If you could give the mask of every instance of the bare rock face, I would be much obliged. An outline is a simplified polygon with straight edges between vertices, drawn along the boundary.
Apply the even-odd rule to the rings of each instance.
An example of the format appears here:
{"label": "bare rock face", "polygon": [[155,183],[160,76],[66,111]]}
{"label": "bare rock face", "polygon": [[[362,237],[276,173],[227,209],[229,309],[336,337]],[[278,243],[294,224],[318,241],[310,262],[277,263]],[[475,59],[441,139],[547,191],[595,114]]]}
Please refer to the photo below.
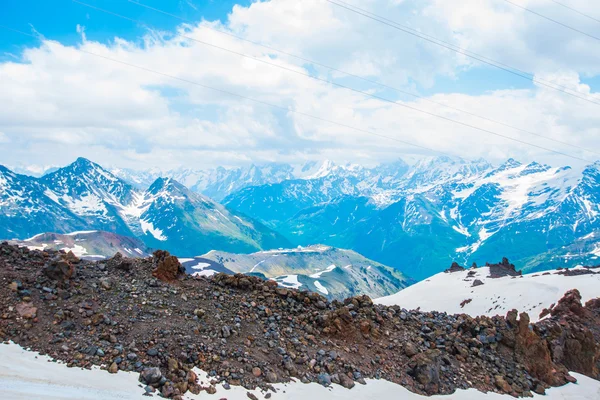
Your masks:
{"label": "bare rock face", "polygon": [[581,303],[581,296],[578,290],[574,289],[566,293],[562,299],[549,311],[554,320],[542,321],[539,328],[541,334],[546,336],[554,362],[563,364],[570,370],[600,379],[600,345],[597,339],[600,335],[599,331],[594,332],[589,328],[595,328],[600,319],[600,301],[596,299],[588,302],[584,308]]}
{"label": "bare rock face", "polygon": [[486,265],[490,270],[490,278],[499,278],[507,276],[521,276],[523,271],[517,271],[515,265],[510,263],[508,259],[505,256],[500,263],[496,264],[492,264],[486,263]]}
{"label": "bare rock face", "polygon": [[44,267],[43,272],[47,277],[53,280],[63,282],[67,281],[75,275],[75,269],[74,264],[78,264],[80,260],[71,252],[67,253],[60,253],[46,263]]}
{"label": "bare rock face", "polygon": [[170,252],[159,250],[153,253],[153,270],[152,275],[162,281],[168,282],[176,280],[181,276],[185,275],[185,268],[182,266],[177,257],[170,255]]}
{"label": "bare rock face", "polygon": [[552,316],[573,314],[581,318],[584,314],[584,309],[581,303],[582,298],[580,293],[576,288],[567,292],[554,308],[552,309],[550,313]]}
{"label": "bare rock face", "polygon": [[465,268],[461,266],[456,262],[453,262],[450,268],[449,268],[444,271],[445,273],[449,273],[465,271]]}

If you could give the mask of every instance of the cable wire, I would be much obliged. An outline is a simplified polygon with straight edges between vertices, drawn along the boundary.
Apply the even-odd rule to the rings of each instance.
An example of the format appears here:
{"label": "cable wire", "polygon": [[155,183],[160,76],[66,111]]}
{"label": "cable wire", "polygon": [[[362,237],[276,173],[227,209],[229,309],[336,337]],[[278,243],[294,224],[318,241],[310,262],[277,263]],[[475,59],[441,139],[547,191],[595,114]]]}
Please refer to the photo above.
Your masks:
{"label": "cable wire", "polygon": [[[521,128],[487,117],[478,115],[478,114],[445,104],[414,93],[410,92],[370,79],[329,66],[316,61],[287,52],[279,50],[271,46],[265,45],[228,32],[222,31],[208,26],[198,25],[199,27],[207,29],[271,50],[330,70],[336,72],[341,73],[354,78],[416,98],[456,111],[490,122],[534,136],[542,138],[556,143],[574,148],[593,154],[600,155],[600,153],[577,145],[562,141]],[[187,23],[195,23],[193,21],[159,9],[146,5],[134,0],[127,0],[128,2],[142,7],[177,19]],[[77,0],[72,0],[73,2],[101,11],[140,23],[142,23],[127,17],[120,16],[114,13],[82,2]]]}
{"label": "cable wire", "polygon": [[600,19],[594,17],[580,11],[574,8],[555,0],[549,0],[556,4],[563,7],[568,9],[578,14],[597,22],[600,23]]}
{"label": "cable wire", "polygon": [[[447,117],[412,106],[394,101],[387,98],[376,95],[325,79],[313,76],[307,73],[283,66],[260,58],[235,51],[210,43],[183,35],[176,32],[174,35],[239,56],[250,59],[290,72],[321,82],[325,83],[385,102],[415,111],[450,122],[509,140],[561,155],[576,158],[582,161],[589,161],[563,152],[528,142],[483,128],[467,123]],[[150,28],[149,26],[141,21],[131,18],[84,3],[77,0],[71,0],[74,2],[79,3],[124,19],[144,25]]]}
{"label": "cable wire", "polygon": [[600,37],[595,36],[566,24],[537,12],[536,11],[520,5],[509,0],[503,0],[506,2],[518,8],[554,23],[571,30],[578,33],[582,34],[590,38],[600,41]]}
{"label": "cable wire", "polygon": [[[448,156],[453,156],[445,152],[390,136],[379,134],[375,132],[324,118],[300,111],[271,103],[225,90],[213,87],[197,82],[140,66],[130,63],[81,49],[77,49],[79,52],[109,61],[147,72],[207,89],[231,96],[254,102],[287,112],[311,118],[320,121],[339,126],[348,129],[397,142],[414,147]],[[0,29],[3,29],[40,40],[40,36],[33,35],[4,25],[0,25]]]}
{"label": "cable wire", "polygon": [[582,96],[568,87],[539,78],[529,73],[494,60],[437,38],[420,32],[414,29],[385,18],[339,0],[323,0],[332,4],[386,25],[439,46],[463,55],[478,61],[546,87],[600,106],[600,102],[591,99],[587,97]]}

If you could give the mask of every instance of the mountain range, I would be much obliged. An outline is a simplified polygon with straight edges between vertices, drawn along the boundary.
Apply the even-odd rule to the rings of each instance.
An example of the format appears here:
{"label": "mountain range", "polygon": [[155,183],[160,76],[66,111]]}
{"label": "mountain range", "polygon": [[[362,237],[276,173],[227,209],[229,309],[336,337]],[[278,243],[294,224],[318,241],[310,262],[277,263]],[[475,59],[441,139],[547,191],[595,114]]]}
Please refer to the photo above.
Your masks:
{"label": "mountain range", "polygon": [[16,174],[5,168],[0,167],[0,237],[11,239],[24,239],[45,232],[67,233],[84,230],[100,230],[141,239],[147,247],[165,249],[181,256],[191,256],[217,248],[232,251],[248,252],[290,245],[287,240],[262,224],[185,187],[171,178],[158,178],[145,190],[139,190],[87,159],[79,158],[73,164],[38,178]]}
{"label": "mountain range", "polygon": [[483,263],[505,255],[528,272],[579,263],[592,263],[599,255],[600,244],[597,239],[600,228],[600,161],[582,168],[552,167],[537,163],[523,164],[511,159],[499,166],[494,166],[484,160],[469,161],[445,157],[424,159],[408,169],[406,173],[391,176],[378,174],[381,169],[344,169],[316,179],[304,180],[287,180],[279,183],[245,188],[225,198],[224,204],[256,219],[281,233],[296,244],[305,245],[319,243],[354,250],[369,258],[398,269],[417,280],[438,272],[453,261]]}
{"label": "mountain range", "polygon": [[102,230],[139,238],[150,248],[163,248],[181,257],[192,257],[214,250],[235,253],[245,253],[318,244],[355,251],[372,260],[399,269],[404,275],[420,280],[439,272],[454,260],[464,264],[483,263],[506,255],[526,272],[580,264],[592,265],[600,255],[600,162],[577,168],[549,166],[533,162],[526,165],[511,159],[498,166],[485,161],[446,157],[431,157],[410,166],[402,161],[370,167],[353,164],[338,165],[330,161],[298,165],[269,164],[244,168],[200,170],[184,169],[162,172],[158,170],[139,171],[103,168],[85,159],[37,178],[16,174],[0,166],[0,237],[23,239],[44,232],[66,233],[83,230]]}

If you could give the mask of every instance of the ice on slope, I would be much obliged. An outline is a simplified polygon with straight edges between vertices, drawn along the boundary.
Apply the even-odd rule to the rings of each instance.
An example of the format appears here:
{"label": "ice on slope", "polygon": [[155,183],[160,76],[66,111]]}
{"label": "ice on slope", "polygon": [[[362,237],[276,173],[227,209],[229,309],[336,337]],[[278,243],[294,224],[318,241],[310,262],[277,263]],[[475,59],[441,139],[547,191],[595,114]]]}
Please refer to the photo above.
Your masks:
{"label": "ice on slope", "polygon": [[[113,375],[98,369],[89,370],[66,367],[64,364],[51,362],[49,357],[25,350],[14,344],[0,344],[0,384],[3,398],[14,400],[26,400],[42,398],[46,400],[105,400],[109,399],[136,400],[148,399],[138,381],[138,373],[122,372]],[[316,400],[363,400],[368,399],[395,400],[509,400],[513,397],[491,393],[485,394],[472,389],[466,390],[457,390],[453,395],[427,397],[415,394],[400,386],[386,381],[367,380],[367,385],[358,385],[351,390],[335,385],[331,388],[326,388],[315,383],[303,384],[299,382],[273,385],[278,392],[270,397],[275,400],[303,400],[309,398]],[[578,384],[571,384],[558,388],[549,389],[546,396],[534,395],[534,399],[559,400],[597,400],[600,396],[600,382],[575,373],[573,374],[578,380]],[[234,386],[228,391],[217,384],[217,392],[213,397],[217,399],[225,397],[230,400],[248,400],[247,389]],[[206,386],[210,380],[205,372],[196,370],[201,384]],[[199,395],[188,394],[185,398],[189,400],[199,400],[207,397],[204,392]],[[258,390],[251,391],[257,398],[264,398],[264,393]],[[156,394],[150,398],[160,398]]]}
{"label": "ice on slope", "polygon": [[327,273],[332,271],[337,267],[334,265],[330,265],[330,266],[323,270],[317,272],[311,275],[310,274],[310,278],[317,279],[321,277],[324,273]]}
{"label": "ice on slope", "polygon": [[[451,273],[440,273],[405,289],[396,294],[375,300],[376,303],[387,305],[398,305],[406,309],[415,309],[419,308],[423,311],[438,311],[453,314],[459,314],[463,313],[475,316],[485,315],[489,316],[500,315],[504,316],[509,310],[516,309],[522,312],[528,312],[532,321],[537,321],[542,310],[557,302],[567,291],[575,288],[579,290],[584,302],[596,297],[600,297],[600,274],[572,276],[557,275],[555,271],[551,271],[549,276],[538,273],[530,274],[519,277],[488,278],[489,274],[489,267],[475,269],[476,273],[474,277],[467,277],[469,270]],[[472,287],[474,279],[480,279],[485,285]],[[462,302],[470,299],[472,301],[461,307]]]}
{"label": "ice on slope", "polygon": [[314,283],[314,284],[318,291],[325,295],[328,295],[329,293],[329,292],[317,279]]}

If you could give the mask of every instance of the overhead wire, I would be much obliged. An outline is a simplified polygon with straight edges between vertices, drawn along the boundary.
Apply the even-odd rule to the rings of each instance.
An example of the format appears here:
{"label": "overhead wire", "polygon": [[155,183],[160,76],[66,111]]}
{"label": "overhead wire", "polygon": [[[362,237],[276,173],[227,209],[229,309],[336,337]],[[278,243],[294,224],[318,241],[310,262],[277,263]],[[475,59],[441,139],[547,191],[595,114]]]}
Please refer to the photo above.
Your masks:
{"label": "overhead wire", "polygon": [[537,77],[532,74],[482,55],[437,38],[396,22],[340,0],[323,0],[334,5],[365,17],[429,42],[480,62],[540,85],[563,93],[596,105],[600,105],[599,101],[586,97],[566,86]]}
{"label": "overhead wire", "polygon": [[[470,124],[409,105],[391,100],[387,98],[353,88],[342,84],[318,77],[281,65],[250,55],[245,54],[178,33],[173,35],[186,39],[231,53],[236,55],[254,60],[274,67],[341,88],[369,97],[401,107],[415,111],[450,122],[495,136],[540,149],[546,151],[576,159],[582,161],[589,162],[589,160],[543,146],[532,143]],[[95,6],[89,5],[78,0],[72,0],[73,2],[81,4],[100,11],[107,12],[112,15],[137,23],[147,26],[148,25],[138,20],[115,13]]]}
{"label": "overhead wire", "polygon": [[[287,112],[311,118],[316,120],[359,132],[382,138],[397,142],[424,150],[431,151],[444,155],[451,156],[449,153],[418,144],[391,136],[381,134],[368,130],[331,120],[293,109],[250,97],[226,90],[217,88],[187,79],[179,77],[134,64],[78,48],[77,51],[89,55],[150,73],[200,87],[231,96],[247,100]],[[3,29],[40,40],[40,36],[27,33],[20,30],[2,25],[0,25],[0,29]]]}
{"label": "overhead wire", "polygon": [[600,37],[593,35],[579,29],[566,24],[540,13],[536,11],[526,7],[518,4],[510,0],[503,0],[506,2],[514,6],[532,14],[561,26],[568,29],[573,31],[584,35],[590,38],[600,41]]}
{"label": "overhead wire", "polygon": [[556,4],[572,11],[587,18],[597,22],[600,23],[600,19],[596,18],[578,10],[572,7],[560,2],[556,0],[549,0]]}
{"label": "overhead wire", "polygon": [[[275,48],[243,37],[235,34],[204,25],[199,25],[200,27],[244,41],[309,63],[336,72],[388,89],[434,104],[478,118],[485,121],[490,122],[524,133],[590,153],[596,155],[600,155],[600,153],[584,147],[559,140],[525,129],[514,126],[510,124],[487,117],[440,102],[377,81],[335,68],[313,60],[284,51]],[[126,0],[129,2],[136,5],[177,19],[183,22],[190,23],[195,23],[187,19],[160,9],[146,5],[135,0]],[[143,22],[119,15],[107,10],[76,0],[71,0],[74,2],[84,6],[104,12],[148,26]]]}

